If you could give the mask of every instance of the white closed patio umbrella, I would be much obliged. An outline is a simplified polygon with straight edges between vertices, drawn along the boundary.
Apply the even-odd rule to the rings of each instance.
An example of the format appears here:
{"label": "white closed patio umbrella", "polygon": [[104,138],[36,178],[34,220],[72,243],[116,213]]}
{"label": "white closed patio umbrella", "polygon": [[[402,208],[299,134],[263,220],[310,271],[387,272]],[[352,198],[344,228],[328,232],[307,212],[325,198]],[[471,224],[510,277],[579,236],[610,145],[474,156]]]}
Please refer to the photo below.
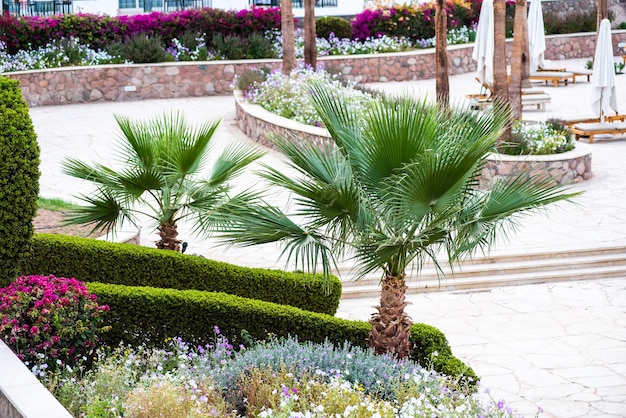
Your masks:
{"label": "white closed patio umbrella", "polygon": [[532,0],[530,6],[527,20],[528,28],[530,63],[530,72],[536,72],[540,67],[544,68],[544,53],[546,49],[545,35],[545,31],[541,4],[541,0]]}
{"label": "white closed patio umbrella", "polygon": [[493,85],[494,59],[494,21],[493,0],[483,0],[477,28],[474,48],[472,57],[477,63],[477,77],[482,84]]}
{"label": "white closed patio umbrella", "polygon": [[604,116],[612,109],[618,114],[613,49],[610,24],[609,19],[603,19],[600,26],[594,58],[593,69],[593,73],[591,81],[592,93],[592,99],[591,104],[593,112],[604,122]]}

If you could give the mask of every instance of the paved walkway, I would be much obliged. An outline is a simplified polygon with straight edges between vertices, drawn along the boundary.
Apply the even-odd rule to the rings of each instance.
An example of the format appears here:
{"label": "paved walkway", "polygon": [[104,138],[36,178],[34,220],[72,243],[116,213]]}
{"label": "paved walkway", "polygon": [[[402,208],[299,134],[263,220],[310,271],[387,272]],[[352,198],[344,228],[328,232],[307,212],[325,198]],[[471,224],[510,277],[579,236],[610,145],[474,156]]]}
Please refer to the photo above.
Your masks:
{"label": "paved walkway", "polygon": [[[546,412],[543,416],[564,417],[626,417],[626,278],[620,279],[499,288],[481,291],[411,295],[408,310],[416,322],[424,322],[438,327],[447,335],[455,354],[474,368],[496,399],[504,398],[523,415],[532,416],[540,405]],[[216,151],[233,142],[250,141],[236,128],[233,97],[206,97],[201,98],[73,105],[33,108],[31,114],[41,145],[41,196],[72,199],[75,194],[89,192],[89,186],[62,174],[61,161],[69,156],[112,165],[115,153],[114,140],[118,134],[113,114],[143,117],[172,109],[181,110],[190,122],[200,122],[212,117],[222,117],[223,121],[216,134],[214,147]],[[593,145],[593,179],[571,187],[586,192],[573,204],[561,204],[541,214],[523,218],[517,231],[494,249],[493,253],[517,253],[626,245],[626,177],[623,173],[626,160],[626,137],[597,141]],[[216,241],[193,238],[189,226],[181,226],[181,234],[189,243],[189,252],[242,265],[275,268],[285,267],[277,259],[278,249],[272,245],[251,249],[226,248],[214,245]],[[543,120],[548,117],[569,118],[591,116],[589,83],[580,82],[566,87],[541,87],[553,97],[545,112],[524,111],[524,120]],[[376,299],[343,300],[337,316],[367,320],[372,312]],[[372,84],[390,91],[409,91],[434,97],[434,80],[416,82]],[[465,94],[480,91],[472,73],[450,78],[452,101],[461,100]],[[269,150],[261,162],[274,166],[284,164],[283,156]],[[157,238],[144,226],[142,244],[151,246]],[[626,100],[626,74],[617,77],[620,96]],[[246,187],[257,183],[251,174],[240,179],[238,186]],[[584,59],[565,62],[568,67],[584,65]],[[276,194],[271,197],[277,202],[286,202],[286,194]]]}

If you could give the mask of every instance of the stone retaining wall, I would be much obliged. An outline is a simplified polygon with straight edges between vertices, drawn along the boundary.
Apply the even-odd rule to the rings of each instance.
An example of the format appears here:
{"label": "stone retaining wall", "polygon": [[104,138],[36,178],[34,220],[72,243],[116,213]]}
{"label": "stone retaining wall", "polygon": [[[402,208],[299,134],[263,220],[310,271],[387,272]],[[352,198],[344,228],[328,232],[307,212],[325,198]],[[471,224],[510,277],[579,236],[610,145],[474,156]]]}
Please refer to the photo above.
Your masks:
{"label": "stone retaining wall", "polygon": [[[37,106],[105,101],[120,101],[165,98],[192,97],[232,94],[231,85],[235,77],[250,68],[263,66],[273,68],[280,66],[280,60],[248,60],[244,61],[230,61],[194,62],[76,67],[8,73],[9,77],[20,80],[23,94],[30,106]],[[327,67],[339,67],[346,78],[360,82],[403,81],[435,78],[434,49],[426,49],[398,53],[345,56],[320,57],[318,61]],[[594,52],[595,34],[572,34],[547,37],[546,59],[592,58]],[[449,46],[448,50],[451,75],[475,71],[477,65],[471,58],[474,44]],[[626,31],[613,31],[613,43],[616,47],[615,54],[622,55],[617,49],[618,42],[626,42]]]}
{"label": "stone retaining wall", "polygon": [[557,184],[578,183],[590,179],[592,175],[591,169],[592,149],[588,144],[577,143],[575,150],[564,153],[542,156],[519,156],[495,155],[487,159],[487,165],[482,172],[482,186],[490,185],[495,179],[519,175],[523,173],[527,176],[548,176]]}

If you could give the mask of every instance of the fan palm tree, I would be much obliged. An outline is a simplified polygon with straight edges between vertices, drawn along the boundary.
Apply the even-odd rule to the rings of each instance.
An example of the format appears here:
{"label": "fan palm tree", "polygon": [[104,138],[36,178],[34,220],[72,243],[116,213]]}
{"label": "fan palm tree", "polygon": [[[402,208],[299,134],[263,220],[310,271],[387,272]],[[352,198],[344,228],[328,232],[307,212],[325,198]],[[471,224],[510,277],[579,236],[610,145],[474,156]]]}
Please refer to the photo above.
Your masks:
{"label": "fan palm tree", "polygon": [[222,232],[224,241],[237,245],[250,245],[277,242],[282,244],[284,254],[299,267],[314,271],[321,266],[327,276],[336,262],[347,255],[354,259],[359,277],[380,270],[382,283],[380,303],[372,317],[369,344],[379,353],[392,353],[401,358],[408,356],[411,320],[405,312],[406,270],[414,266],[418,272],[425,261],[444,254],[450,262],[479,249],[486,250],[504,228],[515,220],[514,215],[535,210],[548,204],[575,196],[543,179],[528,176],[495,182],[490,189],[480,189],[478,179],[485,162],[509,117],[508,113],[498,108],[484,114],[473,113],[465,109],[441,110],[425,102],[403,97],[384,98],[362,115],[318,86],[312,86],[312,95],[316,108],[334,141],[321,146],[277,136],[273,139],[289,161],[289,172],[297,175],[286,174],[275,167],[264,167],[260,174],[273,187],[287,189],[294,197],[287,212],[278,207],[262,203],[238,208],[229,214],[231,222]]}
{"label": "fan palm tree", "polygon": [[62,164],[65,174],[94,183],[97,189],[93,195],[79,197],[88,205],[80,206],[71,213],[67,224],[94,224],[94,230],[112,231],[127,221],[134,225],[138,224],[138,216],[146,216],[152,221],[160,236],[156,246],[161,249],[181,251],[177,228],[179,220],[188,219],[196,222],[197,233],[220,220],[220,212],[254,196],[245,192],[231,198],[229,181],[239,174],[246,166],[260,157],[262,152],[243,145],[227,147],[216,160],[207,179],[198,179],[199,174],[205,172],[211,141],[220,121],[208,121],[196,127],[189,126],[180,112],[170,112],[146,121],[135,120],[119,115],[114,116],[121,130],[119,156],[122,169],[116,170],[98,163],[89,165],[76,159],[68,159]]}

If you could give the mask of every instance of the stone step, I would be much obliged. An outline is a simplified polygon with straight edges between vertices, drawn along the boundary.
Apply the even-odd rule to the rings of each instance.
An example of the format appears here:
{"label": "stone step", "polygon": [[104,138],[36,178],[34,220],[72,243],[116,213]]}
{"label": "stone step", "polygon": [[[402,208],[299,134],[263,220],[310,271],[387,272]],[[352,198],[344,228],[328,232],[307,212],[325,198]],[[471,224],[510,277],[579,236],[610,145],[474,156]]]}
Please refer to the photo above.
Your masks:
{"label": "stone step", "polygon": [[[550,258],[530,258],[526,260],[521,259],[517,260],[491,261],[484,263],[462,263],[451,271],[448,265],[442,267],[444,272],[439,272],[432,264],[426,265],[416,276],[425,281],[448,278],[452,280],[470,277],[482,277],[492,275],[558,271],[566,269],[579,269],[618,265],[626,265],[626,252],[621,253],[593,253],[589,255],[577,253],[575,257],[564,257],[557,254]],[[380,280],[380,274],[371,274],[357,281],[352,280],[349,272],[342,272],[342,281],[345,286],[359,286],[377,284]],[[409,273],[409,280],[414,276]]]}
{"label": "stone step", "polygon": [[[465,290],[510,285],[541,283],[556,281],[626,277],[626,251],[621,247],[615,247],[562,253],[538,254],[534,257],[514,256],[505,256],[501,258],[487,258],[485,263],[479,263],[475,260],[468,264],[464,262],[455,274],[438,275],[434,267],[430,266],[423,269],[418,276],[407,278],[408,293]],[[380,275],[370,275],[358,281],[347,280],[344,275],[342,297],[347,298],[370,297],[377,296],[380,291]]]}

